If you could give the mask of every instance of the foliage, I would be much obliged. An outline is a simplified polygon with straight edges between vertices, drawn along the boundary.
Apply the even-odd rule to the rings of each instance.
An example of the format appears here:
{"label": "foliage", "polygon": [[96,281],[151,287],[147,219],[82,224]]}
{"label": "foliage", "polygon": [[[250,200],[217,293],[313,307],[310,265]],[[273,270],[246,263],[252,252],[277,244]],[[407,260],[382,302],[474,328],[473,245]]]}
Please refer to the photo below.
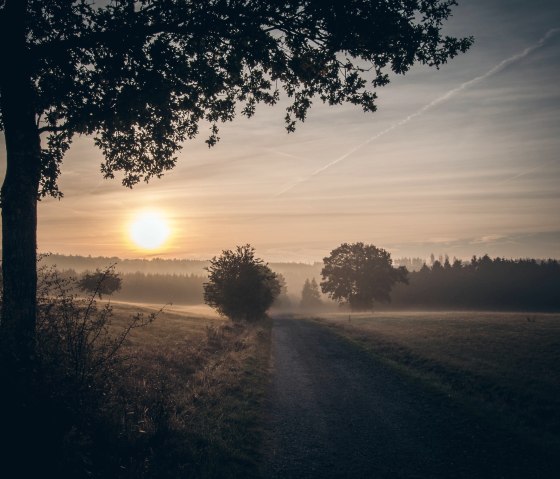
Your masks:
{"label": "foliage", "polygon": [[410,285],[406,288],[396,287],[392,295],[392,306],[396,308],[447,309],[509,310],[560,311],[560,264],[555,260],[538,261],[533,259],[510,260],[498,257],[493,259],[486,255],[481,257],[473,257],[471,261],[463,262],[456,259],[452,262],[447,259],[442,262],[434,259],[431,267],[426,265],[419,271],[410,273]]}
{"label": "foliage", "polygon": [[68,276],[63,277],[53,268],[40,267],[39,272],[39,314],[36,356],[32,377],[21,383],[17,374],[0,361],[0,382],[4,393],[0,397],[0,419],[6,444],[3,450],[3,471],[12,466],[18,477],[38,477],[46,471],[60,479],[113,478],[136,479],[191,477],[255,477],[257,467],[261,401],[265,394],[269,339],[259,337],[271,329],[269,322],[250,328],[228,324],[204,328],[202,318],[161,313],[166,322],[158,321],[145,328],[137,328],[153,321],[155,314],[131,314],[132,307],[98,305],[93,294],[85,300],[74,295],[75,281]]}
{"label": "foliage", "polygon": [[[382,305],[383,309],[400,309],[503,310],[560,311],[560,267],[557,260],[544,260],[528,259],[510,260],[502,258],[477,257],[470,261],[462,262],[453,258],[446,260],[443,254],[440,262],[435,257],[432,266],[426,265],[418,271],[409,271],[409,284],[397,283],[391,291],[391,305]],[[154,274],[121,274],[123,288],[114,294],[114,299],[158,303],[200,304],[203,300],[203,284],[207,279],[202,275]],[[305,279],[320,273],[320,267],[313,265],[290,263],[276,263],[269,265],[276,271],[282,271],[287,280],[288,286],[301,292]],[[290,310],[290,299],[282,293],[272,306]],[[171,261],[161,266],[179,269],[184,265],[181,261],[174,266]],[[60,256],[55,260],[68,266],[72,264],[68,259]],[[201,262],[194,267],[202,269],[202,265],[208,262]],[[99,258],[98,262],[108,262],[108,258]],[[67,276],[70,270],[58,273]],[[47,257],[42,262],[50,261],[53,257]],[[417,267],[416,257],[412,266]]]}
{"label": "foliage", "polygon": [[393,268],[390,255],[386,250],[359,242],[351,244],[345,243],[332,251],[329,257],[324,258],[324,266],[321,273],[323,280],[321,284],[322,291],[335,301],[348,303],[352,310],[372,310],[374,301],[389,302],[391,290],[395,283],[402,282],[406,283],[408,273],[405,267]]}
{"label": "foliage", "polygon": [[122,288],[122,280],[119,275],[119,274],[114,271],[114,265],[103,271],[98,269],[93,273],[86,272],[77,283],[77,287],[82,291],[92,294],[94,297],[98,296],[101,300],[103,294],[110,295]]}
{"label": "foliage", "polygon": [[[56,184],[61,162],[75,134],[94,134],[96,144],[104,154],[103,175],[111,178],[119,171],[124,174],[123,184],[129,187],[141,181],[160,176],[175,165],[177,151],[184,140],[198,134],[200,121],[210,125],[209,146],[219,141],[217,123],[233,120],[239,102],[241,115],[252,117],[258,103],[277,104],[281,88],[291,100],[286,113],[286,126],[292,132],[297,121],[303,121],[315,98],[331,105],[347,102],[361,106],[365,112],[376,110],[374,89],[389,82],[388,70],[402,75],[416,62],[438,67],[470,46],[473,39],[444,36],[440,30],[450,14],[455,0],[424,0],[278,1],[241,2],[173,0],[164,2],[121,0],[101,4],[79,0],[30,0],[25,14],[27,55],[25,69],[31,80],[31,99],[41,133],[48,134],[42,153],[41,194],[61,195]],[[12,13],[9,1],[0,4],[0,19],[5,22]]]}
{"label": "foliage", "polygon": [[131,330],[148,324],[154,320],[156,315],[152,314],[146,318],[141,314],[134,314],[125,328],[117,334],[111,331],[112,307],[108,302],[101,309],[97,305],[95,299],[103,288],[101,282],[114,273],[111,268],[104,271],[99,271],[97,287],[93,287],[88,298],[80,300],[73,293],[73,281],[68,278],[61,278],[55,268],[41,268],[38,295],[38,355],[63,369],[66,373],[74,376],[71,382],[75,385],[76,381],[83,381],[86,389],[92,382],[97,383],[107,377],[115,364],[120,360],[119,351]]}
{"label": "foliage", "polygon": [[244,246],[238,246],[235,251],[229,250],[224,250],[221,256],[212,259],[207,270],[209,274],[208,282],[204,284],[204,299],[207,304],[214,308],[222,315],[226,316],[235,321],[245,320],[250,321],[260,320],[281,292],[281,285],[276,274],[260,259],[254,257],[255,249],[248,244]]}
{"label": "foliage", "polygon": [[308,310],[316,309],[322,305],[321,297],[318,285],[314,277],[312,280],[306,279],[302,289],[301,295],[300,308]]}
{"label": "foliage", "polygon": [[[26,475],[25,467],[33,468],[40,464],[42,469],[59,471],[58,477],[90,477],[95,454],[103,454],[109,464],[115,453],[109,450],[110,444],[114,445],[125,431],[114,423],[109,411],[122,406],[124,399],[117,390],[118,379],[127,370],[127,357],[123,353],[123,345],[132,330],[151,323],[157,314],[133,314],[121,329],[113,326],[113,309],[109,304],[99,307],[96,302],[96,292],[81,300],[73,293],[77,286],[72,278],[62,276],[52,267],[40,267],[39,271],[38,306],[36,345],[32,371],[25,370],[24,376],[15,368],[9,357],[0,363],[0,373],[2,384],[10,394],[3,397],[0,406],[3,415],[4,433],[11,439],[10,452],[16,463],[23,451],[35,450],[34,462],[23,466],[22,477]],[[112,438],[106,435],[109,429],[119,429]],[[34,431],[33,437],[26,436],[29,427]],[[100,273],[111,273],[110,269]]]}

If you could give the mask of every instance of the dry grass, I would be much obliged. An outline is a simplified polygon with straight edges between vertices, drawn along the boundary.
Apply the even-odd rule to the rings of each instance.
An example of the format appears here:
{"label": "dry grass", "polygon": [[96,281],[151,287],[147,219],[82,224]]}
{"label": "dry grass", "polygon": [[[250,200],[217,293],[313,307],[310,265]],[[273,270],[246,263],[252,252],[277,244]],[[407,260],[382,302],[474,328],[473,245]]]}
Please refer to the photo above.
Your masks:
{"label": "dry grass", "polygon": [[560,327],[560,314],[539,314],[480,312],[389,313],[370,314],[329,314],[320,320],[355,342],[378,358],[444,391],[448,394],[493,418],[518,433],[548,447],[560,447]]}
{"label": "dry grass", "polygon": [[[169,308],[163,311],[152,324],[132,331],[123,352],[132,359],[129,374],[122,380],[127,396],[134,398],[119,414],[121,418],[129,418],[138,433],[133,440],[133,450],[125,477],[193,477],[208,478],[231,477],[256,477],[259,458],[261,404],[266,386],[270,340],[270,322],[255,326],[242,326],[226,321],[207,311]],[[140,310],[136,305],[114,304],[114,324],[116,328],[125,323],[126,318]],[[153,308],[145,308],[146,313],[151,312]]]}
{"label": "dry grass", "polygon": [[216,314],[209,308],[203,306],[185,307],[165,306],[157,305],[135,304],[112,301],[113,313],[113,327],[117,330],[125,325],[131,316],[139,312],[147,314],[154,312],[158,314],[156,321],[145,327],[135,329],[128,338],[128,346],[148,346],[153,349],[180,346],[185,343],[190,344],[198,342],[205,337],[206,326],[222,326],[228,322]]}

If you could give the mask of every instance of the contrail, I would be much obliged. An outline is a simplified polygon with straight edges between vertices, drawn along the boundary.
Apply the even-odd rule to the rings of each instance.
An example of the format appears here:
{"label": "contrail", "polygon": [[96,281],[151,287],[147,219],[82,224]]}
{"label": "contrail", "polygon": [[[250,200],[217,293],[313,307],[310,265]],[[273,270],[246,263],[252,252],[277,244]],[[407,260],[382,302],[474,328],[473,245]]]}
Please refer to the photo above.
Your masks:
{"label": "contrail", "polygon": [[560,32],[560,28],[553,28],[548,31],[537,43],[510,57],[502,61],[483,74],[463,83],[427,104],[415,112],[402,119],[385,129],[359,144],[341,156],[319,168],[306,177],[298,180],[287,187],[275,195],[277,197],[283,195],[300,184],[306,182],[335,165],[343,161],[354,153],[372,142],[423,114],[434,107],[446,101],[458,93],[483,80],[503,70],[510,65],[526,57],[534,51],[541,47],[553,36]]}
{"label": "contrail", "polygon": [[556,163],[556,161],[552,160],[523,171],[519,173],[515,174],[495,183],[494,186],[502,185],[510,182],[516,179],[527,175],[534,172],[542,169],[551,164]]}

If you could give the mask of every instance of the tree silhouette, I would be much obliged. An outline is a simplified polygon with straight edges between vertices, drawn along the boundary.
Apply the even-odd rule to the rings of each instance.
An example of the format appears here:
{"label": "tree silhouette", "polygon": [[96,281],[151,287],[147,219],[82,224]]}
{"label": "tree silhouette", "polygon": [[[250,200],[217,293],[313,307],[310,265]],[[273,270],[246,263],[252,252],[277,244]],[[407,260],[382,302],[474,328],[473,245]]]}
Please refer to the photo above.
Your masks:
{"label": "tree silhouette", "polygon": [[236,247],[236,251],[226,250],[219,256],[212,259],[208,268],[209,275],[208,282],[204,284],[204,299],[207,304],[214,308],[221,314],[235,321],[245,320],[252,321],[261,319],[280,293],[282,286],[275,273],[261,260],[254,256],[255,250],[249,245]]}
{"label": "tree silhouette", "polygon": [[319,308],[322,304],[321,297],[318,285],[314,277],[312,280],[306,279],[302,289],[301,296],[300,307],[305,310],[311,310]]}
{"label": "tree silhouette", "polygon": [[280,288],[278,296],[275,298],[273,306],[277,308],[284,309],[289,309],[291,305],[291,301],[288,295],[288,291],[287,282],[285,277],[282,273],[275,272],[276,278],[279,284]]}
{"label": "tree silhouette", "polygon": [[101,300],[103,295],[110,295],[115,292],[120,290],[122,286],[122,280],[118,273],[114,272],[114,266],[104,270],[96,269],[94,273],[86,272],[77,283],[77,285],[80,290],[92,295],[94,297],[98,296]]}
{"label": "tree silhouette", "polygon": [[374,301],[385,302],[390,301],[390,292],[395,283],[400,282],[407,283],[407,271],[405,267],[394,268],[389,254],[386,250],[359,242],[352,244],[345,243],[332,251],[329,257],[324,258],[324,267],[321,272],[323,279],[321,286],[323,292],[336,301],[348,303],[353,311],[372,310]]}
{"label": "tree silhouette", "polygon": [[252,2],[175,0],[115,0],[97,3],[85,0],[0,0],[0,44],[2,48],[2,68],[0,74],[0,126],[6,138],[7,172],[1,191],[2,209],[4,294],[2,324],[5,347],[23,362],[33,353],[36,316],[36,237],[38,196],[62,196],[56,184],[63,159],[75,135],[91,135],[105,157],[101,170],[106,179],[122,173],[122,183],[127,187],[158,177],[175,165],[176,155],[184,141],[198,134],[200,121],[210,124],[208,145],[218,142],[218,123],[232,120],[237,112],[251,118],[258,103],[276,104],[282,91],[290,99],[285,118],[287,131],[293,131],[297,121],[303,121],[314,99],[333,105],[349,102],[367,111],[375,111],[375,88],[389,83],[388,71],[403,74],[416,62],[437,67],[469,47],[473,40],[443,36],[440,29],[449,16],[455,0],[257,0]]}
{"label": "tree silhouette", "polygon": [[485,255],[479,258],[473,257],[471,261],[463,263],[456,258],[448,268],[445,262],[443,268],[437,260],[431,268],[426,265],[418,271],[410,273],[409,278],[410,284],[405,288],[397,286],[392,293],[392,306],[397,309],[426,309],[461,310],[468,309],[509,311],[513,310],[536,311],[558,311],[560,307],[560,264],[555,260],[537,261],[533,259],[511,260],[497,257],[493,259]]}

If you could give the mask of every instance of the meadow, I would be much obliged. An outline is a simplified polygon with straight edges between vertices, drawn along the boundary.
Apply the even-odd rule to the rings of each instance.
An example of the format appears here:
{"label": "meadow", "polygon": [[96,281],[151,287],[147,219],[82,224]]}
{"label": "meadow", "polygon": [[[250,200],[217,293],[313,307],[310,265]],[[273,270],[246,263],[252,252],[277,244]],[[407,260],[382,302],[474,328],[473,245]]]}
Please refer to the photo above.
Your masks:
{"label": "meadow", "polygon": [[111,326],[116,332],[126,324],[130,316],[140,311],[146,314],[157,312],[156,320],[145,326],[132,330],[123,346],[123,354],[129,358],[128,377],[121,382],[129,397],[135,398],[131,405],[140,435],[131,443],[139,459],[124,477],[175,477],[182,474],[189,477],[211,478],[226,477],[256,477],[258,468],[262,403],[266,389],[268,374],[270,324],[266,321],[258,326],[235,324],[218,316],[207,306],[178,307],[166,306],[162,312],[157,305],[144,305],[112,303],[114,317]]}
{"label": "meadow", "polygon": [[[15,393],[1,397],[0,410],[10,412],[4,425],[6,436],[12,438],[8,454],[22,477],[34,477],[42,471],[49,470],[59,478],[103,477],[135,479],[160,478],[249,478],[258,476],[262,427],[261,416],[268,383],[271,322],[265,318],[258,324],[240,324],[220,318],[207,306],[179,307],[132,304],[82,299],[68,296],[63,288],[59,296],[40,305],[40,312],[37,372],[23,390],[12,369],[0,369],[3,386]],[[29,451],[33,451],[34,461],[24,461]]]}
{"label": "meadow", "polygon": [[490,422],[540,449],[560,451],[560,314],[548,314],[483,312],[378,312],[365,314],[329,314],[315,320],[332,328],[378,359],[451,397]]}

